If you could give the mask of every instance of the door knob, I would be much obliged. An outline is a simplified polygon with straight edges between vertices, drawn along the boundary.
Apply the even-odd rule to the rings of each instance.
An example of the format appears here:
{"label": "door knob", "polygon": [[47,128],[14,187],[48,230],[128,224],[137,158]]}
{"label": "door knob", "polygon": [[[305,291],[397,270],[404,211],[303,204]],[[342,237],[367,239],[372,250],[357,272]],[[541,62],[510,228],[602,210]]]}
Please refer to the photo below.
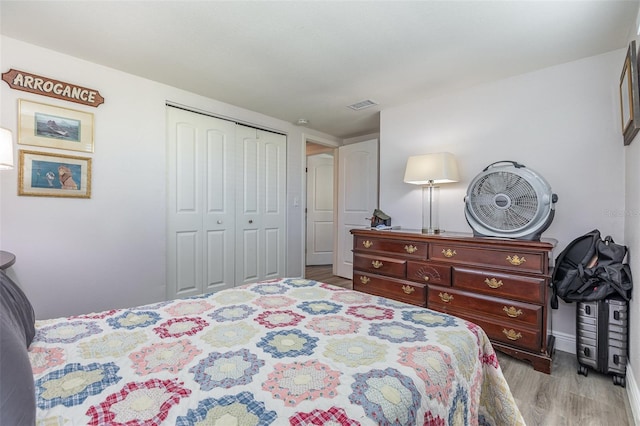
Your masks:
{"label": "door knob", "polygon": [[253,223],[253,220],[249,220],[248,223],[251,224]]}
{"label": "door knob", "polygon": [[218,220],[217,223],[217,224],[221,224],[224,222],[222,220]]}

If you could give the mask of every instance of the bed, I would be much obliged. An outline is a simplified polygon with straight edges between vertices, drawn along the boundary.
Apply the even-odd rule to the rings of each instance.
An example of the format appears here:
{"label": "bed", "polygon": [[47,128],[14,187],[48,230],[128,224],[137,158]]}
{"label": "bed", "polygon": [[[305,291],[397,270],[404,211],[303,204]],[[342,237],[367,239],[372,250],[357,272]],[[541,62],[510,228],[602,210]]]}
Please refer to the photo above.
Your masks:
{"label": "bed", "polygon": [[[513,425],[524,424],[486,334],[477,325],[449,315],[318,282],[301,279],[282,279],[247,285],[207,295],[138,307],[35,322],[34,335],[27,352],[31,367],[37,424],[44,425],[315,425]],[[4,367],[0,380],[5,391],[9,374]],[[4,409],[10,406],[3,394]]]}

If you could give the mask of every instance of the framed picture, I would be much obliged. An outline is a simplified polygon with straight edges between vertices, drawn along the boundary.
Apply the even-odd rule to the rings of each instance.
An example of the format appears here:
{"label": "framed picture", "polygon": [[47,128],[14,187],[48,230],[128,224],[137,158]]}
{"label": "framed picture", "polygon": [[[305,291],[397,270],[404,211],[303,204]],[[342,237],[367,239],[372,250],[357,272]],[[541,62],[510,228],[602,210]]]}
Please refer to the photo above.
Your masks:
{"label": "framed picture", "polygon": [[63,155],[41,152],[19,150],[19,182],[18,194],[31,196],[68,197],[81,198],[90,198],[91,192],[91,158]]}
{"label": "framed picture", "polygon": [[94,149],[94,133],[93,114],[87,112],[54,106],[20,99],[19,104],[18,125],[19,129],[18,140],[19,144],[87,152],[92,153]]}
{"label": "framed picture", "polygon": [[637,54],[634,40],[630,43],[625,60],[620,79],[620,84],[619,88],[620,94],[621,122],[624,145],[629,145],[640,129],[640,100],[638,92],[639,88],[638,83],[638,73]]}

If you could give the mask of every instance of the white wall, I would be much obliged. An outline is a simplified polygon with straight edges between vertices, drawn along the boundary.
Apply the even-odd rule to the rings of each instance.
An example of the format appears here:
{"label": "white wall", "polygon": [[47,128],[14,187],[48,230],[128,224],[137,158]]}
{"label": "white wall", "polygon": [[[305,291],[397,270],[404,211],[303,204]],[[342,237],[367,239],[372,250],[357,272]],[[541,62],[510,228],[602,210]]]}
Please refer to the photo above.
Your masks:
{"label": "white wall", "polygon": [[17,196],[18,169],[0,172],[0,249],[14,252],[18,260],[9,272],[22,286],[32,302],[39,319],[141,304],[164,300],[166,289],[166,182],[165,103],[169,101],[288,134],[287,173],[287,276],[301,276],[303,269],[304,224],[301,203],[294,207],[293,199],[303,200],[304,139],[310,137],[339,142],[336,138],[260,114],[226,104],[3,36],[0,40],[0,71],[5,72],[12,68],[99,90],[106,100],[103,105],[93,108],[10,89],[4,82],[0,83],[0,127],[11,129],[17,137],[17,99],[21,98],[93,113],[95,121],[95,154],[88,154],[16,145],[16,164],[18,148],[92,157],[92,199],[79,199]]}
{"label": "white wall", "polygon": [[636,422],[640,425],[640,320],[640,278],[640,230],[640,166],[640,137],[636,137],[632,143],[625,148],[626,177],[625,182],[625,204],[624,215],[626,220],[625,225],[625,241],[629,248],[629,259],[635,279],[635,285],[629,311],[630,325],[629,369],[626,380],[633,380],[635,386],[628,386],[630,397],[631,405]]}
{"label": "white wall", "polygon": [[[471,232],[464,215],[464,197],[470,181],[488,165],[498,160],[515,160],[540,173],[549,183],[559,198],[554,221],[542,238],[556,238],[558,242],[554,257],[574,238],[595,228],[613,236],[617,242],[624,243],[624,178],[625,160],[619,121],[618,82],[625,51],[621,50],[504,80],[480,87],[383,111],[381,117],[381,144],[380,207],[392,216],[394,225],[419,229],[421,225],[421,188],[403,182],[405,163],[410,155],[442,151],[455,153],[459,163],[461,178],[459,183],[441,186],[440,226],[445,230]],[[574,351],[572,339],[575,335],[575,304],[568,305],[561,301],[559,311],[553,311],[553,331],[562,350]]]}
{"label": "white wall", "polygon": [[[629,259],[635,278],[634,296],[630,303],[630,309],[629,316],[631,324],[630,333],[634,336],[630,339],[629,356],[629,369],[626,380],[633,382],[628,386],[631,405],[636,424],[640,425],[640,320],[640,277],[640,251],[640,136],[636,135],[634,139],[625,149],[625,207],[622,213],[625,218],[625,237],[626,243],[629,247]],[[637,33],[637,25],[632,33],[636,41],[636,47],[640,46],[640,37]],[[640,23],[640,13],[635,21]]]}

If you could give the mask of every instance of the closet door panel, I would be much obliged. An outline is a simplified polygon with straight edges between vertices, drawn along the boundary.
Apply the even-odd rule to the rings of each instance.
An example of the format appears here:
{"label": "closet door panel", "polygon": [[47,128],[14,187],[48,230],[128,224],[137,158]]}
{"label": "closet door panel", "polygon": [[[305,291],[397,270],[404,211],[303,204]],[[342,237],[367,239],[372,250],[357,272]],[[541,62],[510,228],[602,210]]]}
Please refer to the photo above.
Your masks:
{"label": "closet door panel", "polygon": [[265,176],[264,209],[267,214],[281,214],[281,207],[280,198],[282,195],[279,189],[281,185],[279,173],[280,172],[279,163],[279,145],[269,142],[265,142],[265,168],[264,172]]}
{"label": "closet door panel", "polygon": [[223,213],[231,209],[232,213],[234,206],[227,205],[228,189],[228,185],[226,177],[229,173],[229,156],[234,154],[229,152],[228,142],[225,134],[219,131],[213,130],[207,131],[207,176],[206,180],[207,184],[207,214]]}
{"label": "closet door panel", "polygon": [[[205,292],[213,292],[219,289],[219,287],[229,281],[227,276],[230,269],[234,274],[233,265],[233,253],[229,253],[226,249],[228,245],[229,235],[229,230],[211,230],[207,232],[207,240],[206,251],[207,266],[206,270],[207,272]],[[228,266],[231,262],[231,267]]]}
{"label": "closet door panel", "polygon": [[204,179],[205,209],[203,217],[203,226],[207,236],[205,252],[204,292],[211,292],[235,286],[234,236],[236,223],[235,214],[235,192],[234,188],[236,147],[235,142],[235,123],[210,117],[205,117],[206,141],[205,175]]}
{"label": "closet door panel", "polygon": [[261,278],[263,267],[259,254],[264,250],[264,242],[261,235],[261,216],[259,206],[261,163],[260,147],[258,142],[256,129],[239,125],[236,128],[236,143],[240,148],[240,154],[237,159],[236,202],[237,237],[236,242],[236,281],[238,285],[255,282]]}
{"label": "closet door panel", "polygon": [[[255,231],[255,240],[251,248],[239,247],[247,243],[245,237],[237,243],[237,256],[236,260],[238,276],[242,276],[242,283],[254,282],[259,280],[284,276],[285,266],[286,186],[286,136],[239,125],[236,132],[237,137],[242,145],[243,155],[239,179],[242,183],[242,193],[237,195],[243,200],[238,207],[238,228],[244,231]],[[246,272],[256,270],[256,275]]]}
{"label": "closet door panel", "polygon": [[265,243],[266,249],[264,253],[265,257],[265,262],[264,260],[265,268],[264,279],[267,279],[281,277],[280,273],[281,269],[279,264],[283,257],[281,253],[283,252],[281,245],[281,230],[277,228],[273,229],[266,228],[264,233],[265,235]]}
{"label": "closet door panel", "polygon": [[195,231],[201,229],[201,200],[199,195],[201,184],[197,176],[201,169],[197,162],[199,154],[198,145],[198,129],[187,123],[178,123],[175,128],[173,150],[173,156],[169,161],[169,168],[173,177],[173,187],[169,197],[170,212],[175,216],[175,231]]}
{"label": "closet door panel", "polygon": [[255,282],[260,278],[259,261],[258,263],[259,244],[260,236],[257,229],[246,229],[241,232],[242,240],[241,246],[243,251],[241,257],[236,259],[239,269],[240,267],[239,274],[236,278],[239,285],[246,283]]}
{"label": "closet door panel", "polygon": [[194,296],[205,292],[233,286],[235,274],[233,256],[224,256],[223,253],[233,252],[234,239],[214,236],[210,232],[221,234],[233,232],[235,225],[235,193],[224,186],[232,185],[234,165],[229,163],[236,157],[234,153],[235,123],[175,108],[167,107],[167,131],[168,213],[167,292],[167,298]]}
{"label": "closet door panel", "polygon": [[255,129],[250,129],[254,135],[244,135],[242,138],[242,180],[241,197],[243,201],[241,207],[242,214],[246,215],[257,214],[259,211],[259,202],[258,198],[260,191],[260,178],[261,172],[260,161],[261,161],[258,142],[255,138]]}
{"label": "closet door panel", "polygon": [[184,214],[199,214],[199,199],[198,195],[200,188],[200,183],[198,177],[201,168],[200,168],[197,160],[199,155],[198,148],[198,129],[192,125],[185,123],[178,123],[176,130],[176,156],[175,160],[176,174],[176,212]]}
{"label": "closet door panel", "polygon": [[260,130],[256,133],[264,148],[264,155],[263,190],[261,219],[265,237],[265,251],[263,252],[264,272],[263,278],[273,278],[285,276],[286,261],[285,257],[286,233],[286,136]]}
{"label": "closet door panel", "polygon": [[178,232],[175,239],[176,265],[176,297],[184,297],[192,295],[200,290],[200,283],[202,279],[201,269],[199,266],[202,255],[200,237],[201,233],[197,232]]}
{"label": "closet door panel", "polygon": [[169,178],[167,199],[168,205],[168,228],[167,293],[168,298],[187,297],[201,293],[203,276],[202,247],[202,182],[198,175],[202,173],[202,166],[198,163],[202,150],[200,142],[202,133],[197,124],[184,119],[185,117],[168,109],[168,157],[167,166]]}

